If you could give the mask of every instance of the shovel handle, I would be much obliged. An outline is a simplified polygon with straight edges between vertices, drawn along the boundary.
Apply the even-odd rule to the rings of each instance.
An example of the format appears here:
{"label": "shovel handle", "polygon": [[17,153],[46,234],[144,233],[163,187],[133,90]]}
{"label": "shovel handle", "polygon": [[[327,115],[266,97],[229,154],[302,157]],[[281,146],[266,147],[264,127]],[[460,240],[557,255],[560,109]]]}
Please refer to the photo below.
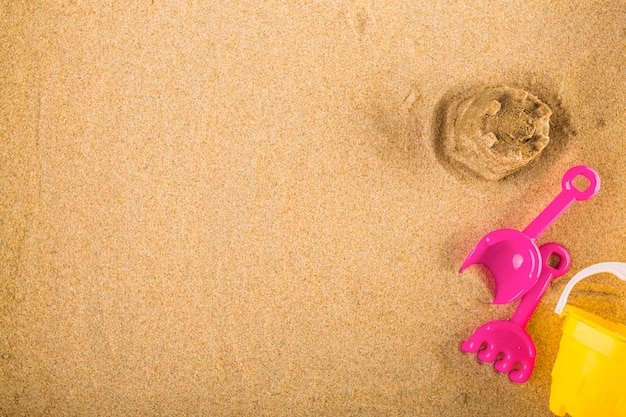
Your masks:
{"label": "shovel handle", "polygon": [[[523,233],[535,241],[574,201],[582,201],[587,200],[596,195],[600,188],[600,178],[597,172],[587,166],[574,166],[565,173],[562,179],[562,190],[552,202],[524,229]],[[581,174],[589,181],[589,185],[583,190],[576,188],[573,183],[574,179]]]}

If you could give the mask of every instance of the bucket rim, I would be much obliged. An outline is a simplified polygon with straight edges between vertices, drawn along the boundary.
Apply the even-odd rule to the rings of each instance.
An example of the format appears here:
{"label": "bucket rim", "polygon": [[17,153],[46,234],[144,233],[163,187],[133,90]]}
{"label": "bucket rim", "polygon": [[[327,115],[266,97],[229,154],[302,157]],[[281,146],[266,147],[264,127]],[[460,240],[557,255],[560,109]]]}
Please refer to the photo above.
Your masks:
{"label": "bucket rim", "polygon": [[603,273],[611,273],[626,283],[626,263],[618,262],[605,262],[592,265],[580,271],[571,278],[562,293],[555,308],[555,312],[560,315],[562,315],[570,294],[574,286],[583,279],[596,274]]}
{"label": "bucket rim", "polygon": [[606,319],[595,314],[587,311],[579,307],[573,306],[568,304],[564,309],[562,315],[570,317],[589,326],[598,331],[626,345],[626,325]]}

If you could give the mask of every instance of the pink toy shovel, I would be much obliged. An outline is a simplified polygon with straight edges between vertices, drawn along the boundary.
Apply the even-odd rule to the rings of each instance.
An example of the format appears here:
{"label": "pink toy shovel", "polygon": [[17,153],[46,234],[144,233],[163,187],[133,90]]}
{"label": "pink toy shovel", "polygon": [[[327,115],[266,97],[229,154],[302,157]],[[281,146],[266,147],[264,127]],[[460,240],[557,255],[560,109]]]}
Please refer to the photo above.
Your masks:
{"label": "pink toy shovel", "polygon": [[[536,349],[530,336],[524,329],[548,287],[551,280],[563,275],[569,270],[571,259],[567,250],[560,245],[553,243],[548,243],[539,248],[542,261],[542,271],[538,281],[523,297],[511,319],[507,321],[497,320],[489,322],[479,327],[474,333],[469,340],[462,342],[461,351],[468,353],[478,352],[477,358],[483,362],[494,362],[494,367],[498,372],[509,373],[509,379],[514,382],[523,383],[529,379],[534,368],[536,353]],[[552,254],[556,254],[560,259],[558,267],[555,269],[548,264],[548,260]]]}
{"label": "pink toy shovel", "polygon": [[[494,277],[496,289],[493,304],[504,304],[517,300],[535,285],[541,272],[542,263],[538,248],[535,241],[574,201],[581,201],[589,199],[596,195],[600,187],[600,177],[595,171],[586,166],[576,166],[569,169],[562,178],[562,190],[559,194],[522,232],[511,229],[499,229],[486,234],[474,247],[461,267],[461,273],[472,264],[484,264]],[[589,186],[582,191],[573,186],[573,181],[580,174],[589,181]]]}

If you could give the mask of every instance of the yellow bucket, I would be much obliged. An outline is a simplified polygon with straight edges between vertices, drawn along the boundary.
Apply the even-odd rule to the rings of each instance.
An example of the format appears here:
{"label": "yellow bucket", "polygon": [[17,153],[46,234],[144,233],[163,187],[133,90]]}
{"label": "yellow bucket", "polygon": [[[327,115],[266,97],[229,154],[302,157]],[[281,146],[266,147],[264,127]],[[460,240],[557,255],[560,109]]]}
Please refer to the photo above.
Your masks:
{"label": "yellow bucket", "polygon": [[573,277],[566,287],[556,307],[556,312],[566,316],[563,326],[563,333],[557,358],[552,371],[552,381],[550,401],[550,409],[556,415],[563,416],[567,413],[573,417],[626,417],[626,325],[614,323],[578,308],[566,304],[569,294],[576,283],[591,275],[604,272],[611,273],[626,281],[626,263],[606,262],[585,268]]}

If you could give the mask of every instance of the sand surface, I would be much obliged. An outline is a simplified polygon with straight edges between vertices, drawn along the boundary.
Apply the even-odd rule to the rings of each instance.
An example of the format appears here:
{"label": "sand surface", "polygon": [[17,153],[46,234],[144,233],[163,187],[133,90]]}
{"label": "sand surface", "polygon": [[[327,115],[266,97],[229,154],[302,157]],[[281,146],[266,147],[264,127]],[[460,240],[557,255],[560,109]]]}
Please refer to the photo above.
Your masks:
{"label": "sand surface", "polygon": [[[551,311],[567,279],[584,267],[601,261],[626,261],[626,114],[626,4],[618,1],[469,2],[459,1],[315,1],[167,2],[152,0],[130,6],[107,2],[3,2],[0,35],[0,416],[280,415],[395,416],[549,416],[550,375],[561,334],[561,319]],[[482,322],[510,316],[516,305],[495,306],[479,267],[458,273],[462,261],[481,235],[499,227],[523,228],[559,191],[562,172],[578,163],[592,166],[602,175],[602,189],[594,199],[573,205],[539,240],[565,244],[573,257],[572,271],[552,284],[528,327],[538,349],[537,367],[529,383],[519,386],[458,348]],[[455,93],[477,86],[498,84],[523,87],[553,107],[552,141],[536,161],[501,182],[486,182],[448,165],[437,151],[439,113]],[[605,275],[583,282],[571,302],[626,322],[626,286]]]}

